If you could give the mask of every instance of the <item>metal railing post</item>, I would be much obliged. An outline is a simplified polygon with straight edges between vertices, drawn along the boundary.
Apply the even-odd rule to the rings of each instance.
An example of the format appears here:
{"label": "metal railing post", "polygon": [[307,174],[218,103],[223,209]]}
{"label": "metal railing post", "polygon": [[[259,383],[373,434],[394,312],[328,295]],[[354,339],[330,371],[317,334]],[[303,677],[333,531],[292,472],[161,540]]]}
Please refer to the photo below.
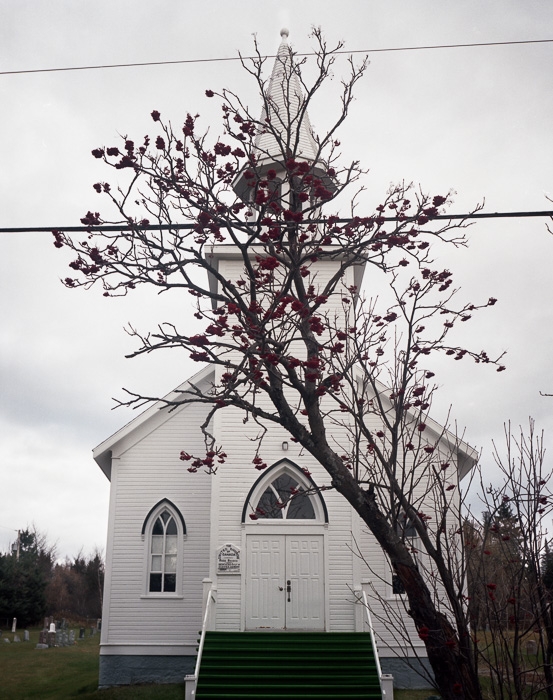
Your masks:
{"label": "metal railing post", "polygon": [[368,603],[367,593],[363,589],[362,596],[363,604],[365,608],[371,641],[374,650],[375,662],[383,700],[393,700],[393,676],[389,674],[382,674],[378,651],[378,649]]}
{"label": "metal railing post", "polygon": [[194,700],[195,698],[198,678],[205,641],[205,637],[210,623],[210,618],[212,603],[216,604],[216,589],[212,586],[208,591],[205,603],[205,609],[199,643],[194,673],[185,676],[185,700]]}

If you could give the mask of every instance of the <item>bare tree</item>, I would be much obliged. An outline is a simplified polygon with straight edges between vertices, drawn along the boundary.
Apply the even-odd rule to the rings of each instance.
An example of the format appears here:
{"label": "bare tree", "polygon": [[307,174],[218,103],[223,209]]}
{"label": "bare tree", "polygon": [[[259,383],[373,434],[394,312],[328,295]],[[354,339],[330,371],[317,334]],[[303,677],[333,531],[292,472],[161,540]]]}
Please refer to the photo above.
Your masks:
{"label": "bare tree", "polygon": [[[224,445],[217,445],[208,428],[216,412],[235,406],[260,427],[253,467],[263,469],[263,437],[271,425],[280,425],[326,469],[334,488],[352,505],[385,552],[408,600],[410,615],[425,645],[442,697],[479,699],[480,693],[466,611],[447,543],[459,527],[450,520],[457,509],[455,465],[449,461],[427,415],[435,385],[426,363],[439,354],[490,365],[502,371],[499,360],[449,340],[451,331],[465,324],[478,309],[495,304],[493,297],[483,304],[455,303],[452,273],[434,264],[430,246],[465,246],[464,221],[437,219],[451,201],[450,194],[427,195],[404,182],[390,189],[372,215],[357,217],[354,207],[363,170],[357,162],[341,166],[336,132],[351,108],[354,86],[366,70],[366,61],[357,66],[349,59],[349,75],[344,79],[335,120],[325,135],[314,136],[306,113],[316,93],[330,75],[342,44],[330,50],[319,31],[313,32],[317,48],[315,80],[306,82],[305,59],[297,61],[285,43],[281,47],[270,81],[264,79],[264,61],[256,45],[256,57],[242,63],[257,85],[263,108],[259,119],[232,90],[206,91],[206,97],[220,99],[223,116],[222,136],[215,140],[199,128],[199,117],[188,114],[179,131],[153,111],[156,134],[139,143],[124,137],[124,146],[97,147],[92,153],[120,175],[121,184],[97,183],[93,186],[119,213],[113,222],[92,211],[81,220],[88,229],[86,240],[55,231],[55,245],[77,254],[70,264],[75,273],[64,281],[68,287],[102,285],[105,296],[126,294],[140,285],[149,285],[160,292],[186,290],[196,301],[195,315],[203,330],[190,334],[171,323],[161,323],[152,333],[133,332],[140,345],[133,356],[167,348],[181,348],[193,361],[213,363],[217,377],[207,393],[192,384],[170,405],[197,402],[211,406],[205,424],[206,454],[181,454],[190,471],[215,471],[225,460]],[[384,295],[381,301],[360,299],[359,271],[369,265]],[[406,517],[416,532],[428,563],[423,570],[400,528]],[[224,275],[219,266],[223,243],[232,248],[241,270],[235,275]],[[338,207],[345,190],[354,187],[350,217],[340,219]],[[126,404],[137,407],[159,398],[130,394]],[[426,573],[439,578],[442,592],[437,598]]]}
{"label": "bare tree", "polygon": [[519,430],[516,435],[509,424],[505,429],[505,450],[494,445],[494,459],[499,471],[498,485],[487,485],[480,473],[483,515],[481,522],[473,520],[465,532],[471,619],[478,642],[476,648],[483,673],[489,677],[494,698],[505,700],[542,697],[553,698],[553,621],[551,607],[553,601],[542,564],[548,551],[546,522],[552,513],[551,470],[546,467],[543,435],[536,432],[534,422],[530,421],[528,431]]}

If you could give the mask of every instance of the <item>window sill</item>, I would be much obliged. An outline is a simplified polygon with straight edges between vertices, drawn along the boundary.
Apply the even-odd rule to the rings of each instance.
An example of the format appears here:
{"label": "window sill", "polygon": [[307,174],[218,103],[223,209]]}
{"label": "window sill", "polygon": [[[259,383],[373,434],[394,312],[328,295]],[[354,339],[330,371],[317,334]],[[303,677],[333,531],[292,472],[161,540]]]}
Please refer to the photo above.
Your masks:
{"label": "window sill", "polygon": [[149,593],[140,595],[140,599],[152,599],[173,600],[179,600],[184,598],[183,594],[169,593]]}

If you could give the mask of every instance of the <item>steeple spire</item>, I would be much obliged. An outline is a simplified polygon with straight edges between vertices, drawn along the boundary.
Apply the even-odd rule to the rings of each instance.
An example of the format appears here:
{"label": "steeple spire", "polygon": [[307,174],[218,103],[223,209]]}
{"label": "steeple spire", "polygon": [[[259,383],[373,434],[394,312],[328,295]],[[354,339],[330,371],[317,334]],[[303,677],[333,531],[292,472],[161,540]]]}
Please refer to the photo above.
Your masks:
{"label": "steeple spire", "polygon": [[[306,109],[306,100],[304,96],[298,67],[294,62],[293,52],[288,42],[289,30],[284,28],[280,31],[281,41],[270,78],[263,92],[263,107],[260,121],[261,125],[270,124],[270,128],[265,129],[261,127],[254,141],[255,167],[258,177],[262,178],[271,169],[276,171],[278,180],[283,182],[287,181],[286,162],[289,158],[310,163],[312,174],[323,181],[328,189],[335,190],[335,185],[327,174],[327,166],[318,159],[318,148]],[[233,186],[236,193],[245,201],[250,201],[253,193],[251,186],[245,179],[245,173],[253,166],[249,166],[238,175]],[[286,196],[287,185],[281,192],[282,197]]]}
{"label": "steeple spire", "polygon": [[313,135],[309,117],[304,107],[305,101],[297,68],[294,64],[292,50],[288,42],[289,31],[284,27],[280,33],[282,38],[265,95],[265,102],[261,119],[262,124],[268,118],[284,144],[288,153],[282,154],[282,145],[278,144],[273,134],[261,132],[255,141],[261,161],[270,158],[277,161],[282,159],[284,154],[312,161],[316,159],[317,148]]}

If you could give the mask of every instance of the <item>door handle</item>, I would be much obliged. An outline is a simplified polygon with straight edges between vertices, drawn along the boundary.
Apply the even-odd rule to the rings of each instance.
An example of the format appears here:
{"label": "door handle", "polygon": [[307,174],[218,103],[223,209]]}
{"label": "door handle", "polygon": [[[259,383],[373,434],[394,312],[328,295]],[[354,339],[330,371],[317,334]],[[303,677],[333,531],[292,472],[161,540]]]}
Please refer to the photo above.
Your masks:
{"label": "door handle", "polygon": [[287,602],[291,602],[291,580],[287,580],[286,590],[287,594]]}
{"label": "door handle", "polygon": [[280,592],[284,591],[284,588],[282,586],[278,586],[279,591],[282,591]]}

